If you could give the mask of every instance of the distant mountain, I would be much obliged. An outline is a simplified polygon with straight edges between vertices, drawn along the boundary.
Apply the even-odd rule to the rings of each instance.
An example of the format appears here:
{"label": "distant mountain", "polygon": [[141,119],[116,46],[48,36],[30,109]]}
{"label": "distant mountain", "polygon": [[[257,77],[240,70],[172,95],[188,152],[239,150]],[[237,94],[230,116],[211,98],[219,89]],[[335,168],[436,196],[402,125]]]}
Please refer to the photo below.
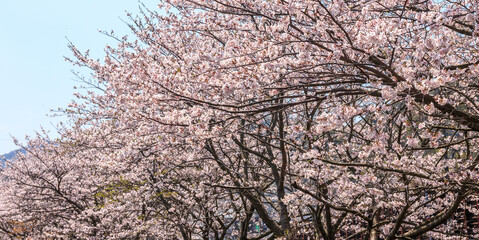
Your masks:
{"label": "distant mountain", "polygon": [[21,152],[25,152],[23,151],[25,150],[19,149],[12,151],[3,155],[0,155],[0,168],[4,167],[5,165],[5,161],[7,161],[13,159],[17,153]]}

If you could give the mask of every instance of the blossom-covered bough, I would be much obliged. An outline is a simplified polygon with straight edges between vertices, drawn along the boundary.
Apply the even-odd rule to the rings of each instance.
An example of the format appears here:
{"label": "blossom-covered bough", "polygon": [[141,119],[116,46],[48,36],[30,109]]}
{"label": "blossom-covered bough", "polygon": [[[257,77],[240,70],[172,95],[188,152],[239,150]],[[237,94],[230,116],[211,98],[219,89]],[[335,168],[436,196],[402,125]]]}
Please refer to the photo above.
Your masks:
{"label": "blossom-covered bough", "polygon": [[472,239],[478,237],[472,225],[477,221],[478,167],[479,95],[478,3],[471,1],[362,0],[308,1],[167,0],[160,3],[163,14],[146,10],[138,17],[132,17],[131,27],[138,40],[123,38],[117,47],[107,47],[104,61],[93,60],[72,46],[76,64],[92,69],[99,91],[86,93],[66,111],[75,123],[61,132],[63,137],[54,141],[38,137],[24,148],[28,151],[2,172],[1,229],[9,236],[58,237],[84,239],[284,239]]}

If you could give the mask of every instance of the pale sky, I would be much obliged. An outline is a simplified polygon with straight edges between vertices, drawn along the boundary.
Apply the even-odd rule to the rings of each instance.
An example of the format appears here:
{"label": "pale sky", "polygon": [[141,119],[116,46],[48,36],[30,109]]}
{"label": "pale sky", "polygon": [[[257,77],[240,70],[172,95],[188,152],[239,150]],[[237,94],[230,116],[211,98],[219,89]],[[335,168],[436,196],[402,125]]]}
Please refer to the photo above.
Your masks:
{"label": "pale sky", "polygon": [[[54,125],[63,119],[46,116],[51,114],[50,109],[55,109],[66,106],[73,98],[73,86],[77,84],[71,71],[74,67],[64,60],[64,56],[71,56],[68,46],[68,39],[72,42],[82,51],[89,49],[92,56],[98,58],[103,57],[103,49],[106,44],[114,44],[113,40],[101,34],[98,30],[114,31],[121,36],[131,33],[126,25],[122,20],[127,20],[125,11],[138,14],[139,1],[135,0],[84,0],[80,1],[66,0],[0,0],[0,133],[0,154],[6,153],[17,148],[13,143],[10,136],[14,136],[20,139],[24,139],[25,135],[30,135],[39,130],[41,125],[48,130],[54,131]],[[156,10],[158,1],[154,0],[141,0],[149,9]]]}

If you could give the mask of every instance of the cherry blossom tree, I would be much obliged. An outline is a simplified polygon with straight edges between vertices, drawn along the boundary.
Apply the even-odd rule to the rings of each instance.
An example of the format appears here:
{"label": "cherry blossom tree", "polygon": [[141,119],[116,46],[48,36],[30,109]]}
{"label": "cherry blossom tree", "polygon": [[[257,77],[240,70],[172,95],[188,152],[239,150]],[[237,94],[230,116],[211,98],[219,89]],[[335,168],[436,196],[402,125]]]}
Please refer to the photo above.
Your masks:
{"label": "cherry blossom tree", "polygon": [[470,203],[478,200],[478,165],[479,97],[477,32],[479,20],[476,1],[355,0],[311,1],[164,0],[159,4],[162,14],[145,9],[138,17],[131,16],[131,26],[137,40],[120,39],[117,47],[107,46],[105,60],[95,60],[71,46],[76,59],[73,63],[92,69],[96,91],[83,93],[65,112],[74,123],[63,130],[61,139],[35,138],[24,148],[28,151],[3,172],[1,229],[12,237],[14,225],[28,226],[24,232],[40,237],[135,239],[358,239],[414,239],[418,238],[463,239],[479,237],[468,224],[479,215],[478,208]]}

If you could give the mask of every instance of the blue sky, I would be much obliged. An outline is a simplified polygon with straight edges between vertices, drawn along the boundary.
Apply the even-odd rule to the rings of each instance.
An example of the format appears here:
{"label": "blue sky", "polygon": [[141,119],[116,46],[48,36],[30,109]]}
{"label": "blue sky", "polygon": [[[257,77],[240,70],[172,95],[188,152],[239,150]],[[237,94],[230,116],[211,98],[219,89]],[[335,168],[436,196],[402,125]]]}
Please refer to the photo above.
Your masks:
{"label": "blue sky", "polygon": [[[27,135],[31,135],[42,126],[47,130],[54,131],[54,126],[63,119],[49,117],[51,109],[66,106],[73,97],[73,85],[80,85],[74,81],[74,76],[70,71],[75,68],[64,60],[64,56],[71,56],[68,46],[68,39],[72,42],[82,51],[89,49],[92,56],[98,58],[103,56],[103,49],[106,44],[114,44],[113,40],[101,34],[98,30],[114,31],[119,35],[131,34],[127,26],[121,19],[127,20],[125,11],[138,14],[139,1],[134,0],[85,0],[81,1],[63,0],[0,0],[0,28],[1,33],[0,42],[0,154],[16,149],[10,136],[15,136],[21,140]],[[157,0],[141,0],[150,9],[157,9]]]}

